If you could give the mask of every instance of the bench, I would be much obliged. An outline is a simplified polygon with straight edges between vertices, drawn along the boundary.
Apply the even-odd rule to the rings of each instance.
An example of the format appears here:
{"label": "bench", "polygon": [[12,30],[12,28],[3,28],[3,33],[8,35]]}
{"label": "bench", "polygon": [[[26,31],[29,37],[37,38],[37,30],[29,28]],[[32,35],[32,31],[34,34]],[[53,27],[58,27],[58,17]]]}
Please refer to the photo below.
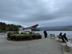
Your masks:
{"label": "bench", "polygon": [[72,43],[68,42],[66,44],[69,49],[70,53],[72,50]]}
{"label": "bench", "polygon": [[55,38],[55,34],[50,34],[50,38]]}
{"label": "bench", "polygon": [[62,47],[63,47],[64,54],[72,54],[72,44],[69,42],[65,43],[62,43]]}
{"label": "bench", "polygon": [[60,42],[62,42],[62,39],[58,37],[58,34],[57,37],[54,39]]}

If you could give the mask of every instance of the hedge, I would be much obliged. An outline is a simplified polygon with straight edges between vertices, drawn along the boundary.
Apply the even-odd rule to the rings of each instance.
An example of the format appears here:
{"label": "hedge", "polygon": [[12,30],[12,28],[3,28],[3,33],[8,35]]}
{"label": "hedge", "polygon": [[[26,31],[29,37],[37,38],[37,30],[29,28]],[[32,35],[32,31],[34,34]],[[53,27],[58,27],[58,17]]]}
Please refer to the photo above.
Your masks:
{"label": "hedge", "polygon": [[37,33],[36,35],[36,33],[32,34],[18,34],[12,33],[8,33],[7,35],[8,39],[13,40],[28,40],[37,39],[41,39],[43,37],[41,35]]}

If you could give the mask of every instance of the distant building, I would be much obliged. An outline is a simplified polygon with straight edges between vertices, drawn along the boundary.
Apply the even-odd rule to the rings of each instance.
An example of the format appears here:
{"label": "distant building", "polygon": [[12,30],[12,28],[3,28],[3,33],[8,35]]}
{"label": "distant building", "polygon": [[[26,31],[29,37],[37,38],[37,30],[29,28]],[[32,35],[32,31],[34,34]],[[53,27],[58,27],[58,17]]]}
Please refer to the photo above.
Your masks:
{"label": "distant building", "polygon": [[22,27],[20,28],[19,29],[19,33],[31,32],[31,29],[27,29]]}
{"label": "distant building", "polygon": [[19,28],[19,33],[30,32],[33,30],[35,30],[37,28],[38,24],[34,25],[30,27],[25,28],[23,27]]}

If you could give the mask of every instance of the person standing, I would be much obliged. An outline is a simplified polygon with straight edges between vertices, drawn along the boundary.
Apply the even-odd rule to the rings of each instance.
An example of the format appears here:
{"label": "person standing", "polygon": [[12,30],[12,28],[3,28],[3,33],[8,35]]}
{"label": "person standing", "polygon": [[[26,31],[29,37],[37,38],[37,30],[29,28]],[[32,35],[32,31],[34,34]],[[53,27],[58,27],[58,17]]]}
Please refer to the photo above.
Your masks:
{"label": "person standing", "polygon": [[44,37],[47,38],[47,33],[48,32],[44,31]]}

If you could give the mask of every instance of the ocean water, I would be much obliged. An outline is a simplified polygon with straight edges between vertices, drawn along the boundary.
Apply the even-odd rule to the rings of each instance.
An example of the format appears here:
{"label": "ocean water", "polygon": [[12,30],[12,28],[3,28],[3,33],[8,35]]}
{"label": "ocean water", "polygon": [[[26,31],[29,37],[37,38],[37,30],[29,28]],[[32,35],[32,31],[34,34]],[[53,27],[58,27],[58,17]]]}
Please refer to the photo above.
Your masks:
{"label": "ocean water", "polygon": [[[50,34],[55,34],[55,36],[59,35],[60,32],[64,33],[62,34],[66,33],[67,38],[71,39],[72,37],[72,31],[47,31],[49,37]],[[44,36],[43,31],[34,31],[35,33],[39,33],[43,36],[42,37]]]}

